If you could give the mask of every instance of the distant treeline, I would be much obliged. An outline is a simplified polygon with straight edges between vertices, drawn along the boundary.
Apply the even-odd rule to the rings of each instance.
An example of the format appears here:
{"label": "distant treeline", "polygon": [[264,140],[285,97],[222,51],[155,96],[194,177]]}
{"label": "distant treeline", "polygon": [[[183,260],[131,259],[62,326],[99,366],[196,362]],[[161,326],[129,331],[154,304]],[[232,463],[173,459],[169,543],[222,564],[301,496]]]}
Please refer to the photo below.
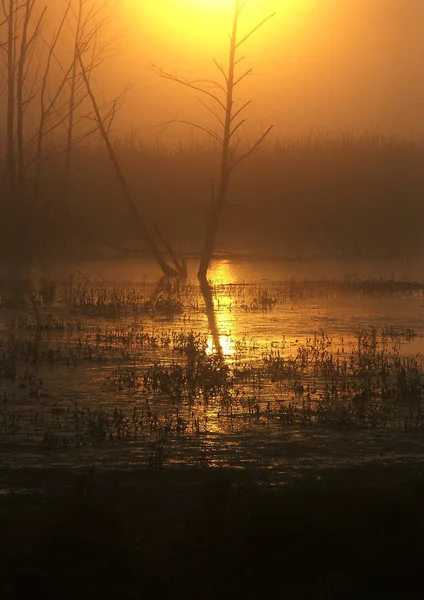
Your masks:
{"label": "distant treeline", "polygon": [[[424,143],[375,135],[356,136],[348,134],[332,137],[322,134],[266,144],[235,172],[230,192],[230,204],[226,210],[216,247],[223,253],[274,255],[294,257],[323,256],[359,257],[407,257],[419,252],[424,240]],[[142,215],[151,226],[156,222],[177,249],[191,253],[200,251],[205,229],[206,217],[212,198],[213,180],[217,184],[219,169],[219,148],[194,142],[171,149],[142,143],[131,137],[116,142],[120,161]],[[76,149],[73,156],[72,202],[65,223],[61,207],[64,181],[63,158],[59,155],[44,166],[44,194],[36,244],[40,251],[47,251],[66,240],[71,240],[74,248],[120,248],[137,250],[143,247],[120,190],[105,150],[101,146]]]}

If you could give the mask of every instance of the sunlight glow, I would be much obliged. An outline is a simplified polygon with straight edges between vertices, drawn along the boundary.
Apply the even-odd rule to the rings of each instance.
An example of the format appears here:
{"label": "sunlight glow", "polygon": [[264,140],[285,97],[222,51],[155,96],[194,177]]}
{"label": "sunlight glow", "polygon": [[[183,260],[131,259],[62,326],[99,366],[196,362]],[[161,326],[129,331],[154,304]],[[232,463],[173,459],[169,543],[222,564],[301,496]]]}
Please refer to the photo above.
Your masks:
{"label": "sunlight glow", "polygon": [[[223,42],[226,48],[227,35],[230,31],[233,18],[235,5],[234,0],[156,0],[152,1],[126,0],[127,10],[131,17],[134,25],[137,21],[142,25],[147,26],[150,31],[161,38],[161,42],[168,47],[190,47],[197,46],[200,51],[209,51],[222,47]],[[276,0],[250,0],[243,11],[240,21],[240,31],[244,32],[252,28],[270,12],[274,12],[279,4]],[[288,4],[296,5],[297,1],[288,0]],[[270,35],[270,27],[266,35]]]}
{"label": "sunlight glow", "polygon": [[[214,302],[217,330],[220,348],[223,356],[228,360],[235,356],[234,333],[234,329],[237,329],[233,311],[233,298],[229,295],[227,295],[225,286],[231,285],[234,281],[234,274],[231,262],[226,260],[214,262],[210,274],[210,279],[215,287]],[[212,332],[209,333],[206,352],[210,355],[218,351]]]}
{"label": "sunlight glow", "polygon": [[186,4],[195,8],[199,8],[202,10],[209,10],[207,9],[215,10],[219,10],[226,9],[229,7],[234,8],[235,4],[235,0],[185,0],[185,2],[181,2],[181,4]]}
{"label": "sunlight glow", "polygon": [[[234,356],[235,352],[234,345],[232,341],[232,334],[226,334],[224,335],[219,335],[219,342],[223,357],[228,358]],[[213,336],[210,334],[207,341],[206,354],[209,355],[216,354],[217,350],[214,343]]]}

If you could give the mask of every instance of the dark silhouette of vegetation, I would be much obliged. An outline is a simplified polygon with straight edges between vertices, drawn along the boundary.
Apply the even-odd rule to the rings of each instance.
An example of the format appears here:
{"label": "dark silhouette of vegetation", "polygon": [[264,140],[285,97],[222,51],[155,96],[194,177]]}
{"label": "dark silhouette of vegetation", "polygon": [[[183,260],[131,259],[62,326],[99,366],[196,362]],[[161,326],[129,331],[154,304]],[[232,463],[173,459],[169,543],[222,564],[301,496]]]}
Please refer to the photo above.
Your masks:
{"label": "dark silhouette of vegetation", "polygon": [[162,69],[153,68],[161,77],[188,87],[193,90],[202,94],[216,105],[212,108],[200,100],[215,117],[221,128],[219,132],[207,127],[188,121],[178,121],[194,127],[206,133],[222,146],[220,173],[217,195],[213,192],[212,201],[198,273],[199,278],[205,279],[215,247],[215,241],[222,212],[227,202],[229,186],[232,172],[238,165],[252,154],[263,142],[273,127],[271,126],[245,152],[236,153],[240,146],[240,140],[236,140],[236,135],[247,120],[241,116],[250,103],[250,99],[237,109],[235,107],[235,89],[252,72],[251,68],[238,75],[236,69],[245,57],[239,57],[237,52],[248,39],[275,14],[271,14],[267,17],[240,39],[239,34],[239,23],[241,15],[248,0],[234,0],[234,17],[232,31],[230,38],[229,63],[227,71],[219,62],[214,61],[223,78],[223,83],[216,81],[209,81],[217,91],[212,92],[197,83],[182,79]]}
{"label": "dark silhouette of vegetation", "polygon": [[[262,150],[247,162],[241,161],[256,147],[240,137],[245,107],[233,108],[231,128],[225,130],[230,100],[229,71],[217,65],[225,80],[214,82],[214,87],[197,90],[198,85],[166,73],[161,74],[195,90],[215,105],[204,104],[213,112],[222,130],[197,127],[220,145],[218,149],[198,142],[178,149],[154,147],[133,138],[117,139],[112,130],[115,115],[123,100],[123,95],[97,106],[131,195],[134,209],[141,215],[146,231],[150,223],[159,223],[164,232],[155,227],[149,234],[160,254],[170,258],[168,273],[184,272],[183,260],[166,239],[167,223],[172,223],[172,241],[174,246],[202,256],[200,272],[204,271],[212,242],[219,233],[219,247],[223,254],[256,255],[279,255],[304,258],[313,256],[410,258],[422,248],[423,204],[422,143],[373,135],[342,135],[331,138],[325,134],[261,145]],[[98,125],[78,61],[78,49],[83,53],[85,69],[94,95],[96,69],[112,52],[115,40],[102,33],[108,15],[92,0],[66,0],[52,30],[48,21],[50,5],[42,0],[8,0],[0,4],[0,45],[4,108],[4,142],[2,146],[0,256],[55,253],[72,242],[72,251],[129,253],[146,250],[133,210],[120,200],[114,181],[115,173],[107,166],[110,156],[97,143]],[[204,182],[216,169],[220,173],[208,219],[206,239],[202,236],[203,216],[198,200],[204,189]],[[239,83],[234,74],[233,91]],[[227,195],[231,180],[231,200]],[[225,207],[225,219],[220,218]]]}
{"label": "dark silhouette of vegetation", "polygon": [[[112,124],[125,96],[126,90],[110,102],[100,105],[96,100],[91,82],[93,75],[108,55],[116,38],[103,34],[109,22],[105,4],[99,4],[94,0],[65,0],[55,31],[47,39],[43,26],[50,7],[41,0],[10,0],[0,4],[0,42],[4,60],[3,76],[7,89],[7,103],[6,118],[7,126],[6,155],[3,174],[7,193],[3,198],[5,231],[21,232],[21,236],[7,234],[3,248],[7,253],[32,255],[45,238],[57,236],[57,243],[68,244],[71,231],[79,228],[81,219],[75,216],[73,190],[74,186],[73,155],[75,148],[99,131],[113,165],[132,216],[143,238],[165,275],[184,274],[184,262],[177,258],[168,242],[161,233],[157,244],[141,218],[139,209],[132,199],[130,189],[116,155],[110,136]],[[54,159],[61,163],[63,188],[56,191],[53,203],[48,190],[48,184],[43,177],[47,161]],[[159,247],[160,242],[171,257],[175,268],[167,264]],[[73,46],[69,56],[63,47],[69,34],[73,37]],[[31,110],[31,118],[26,118]]]}
{"label": "dark silhouette of vegetation", "polygon": [[[219,231],[220,256],[279,256],[302,259],[323,257],[352,258],[414,258],[423,246],[424,203],[423,143],[366,134],[328,136],[324,133],[265,144],[249,161],[242,164],[232,180],[231,198]],[[187,254],[200,255],[204,241],[202,230],[204,215],[199,200],[210,174],[220,162],[220,149],[199,142],[176,148],[151,146],[136,139],[113,138],[115,151],[125,171],[137,207],[150,223],[173,224],[172,243]],[[107,152],[98,145],[74,149],[73,212],[82,222],[75,231],[75,253],[96,255],[138,253],[145,251],[139,233],[125,203],[121,201]],[[50,197],[59,197],[63,189],[62,158],[58,156],[45,165],[44,185]]]}
{"label": "dark silhouette of vegetation", "polygon": [[[86,109],[87,94],[82,87],[80,75],[75,72],[75,52],[67,64],[66,39],[76,20],[75,45],[91,45],[93,50],[88,68],[92,73],[106,56],[108,43],[104,42],[98,49],[94,40],[105,23],[94,0],[65,0],[54,30],[50,32],[47,22],[52,7],[42,0],[6,0],[0,4],[0,45],[4,64],[0,71],[7,90],[6,117],[6,153],[2,177],[4,183],[2,253],[29,255],[40,250],[46,238],[55,237],[60,240],[65,232],[67,213],[63,211],[63,204],[69,204],[68,191],[71,174],[71,153],[97,130],[83,125],[91,115]],[[49,161],[60,158],[65,155],[66,188],[52,202],[44,171]]]}
{"label": "dark silhouette of vegetation", "polygon": [[[6,130],[6,150],[5,169],[3,175],[6,193],[4,197],[5,206],[12,210],[17,217],[16,225],[26,209],[25,202],[25,191],[26,175],[30,162],[28,149],[27,112],[39,91],[37,88],[38,80],[30,70],[31,64],[34,60],[41,42],[41,29],[47,9],[46,5],[39,10],[40,3],[35,0],[10,0],[2,2],[0,9],[0,20],[2,39],[0,44],[4,61],[4,67],[2,74],[7,87]],[[50,64],[46,63],[44,77],[47,77]],[[55,45],[54,39],[51,46]]]}

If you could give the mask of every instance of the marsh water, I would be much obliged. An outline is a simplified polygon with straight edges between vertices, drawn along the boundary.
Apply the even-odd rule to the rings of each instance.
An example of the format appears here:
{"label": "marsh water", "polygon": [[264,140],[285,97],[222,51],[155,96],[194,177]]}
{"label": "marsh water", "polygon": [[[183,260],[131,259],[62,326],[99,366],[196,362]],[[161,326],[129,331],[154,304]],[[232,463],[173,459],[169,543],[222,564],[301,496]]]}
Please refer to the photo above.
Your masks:
{"label": "marsh water", "polygon": [[3,276],[1,291],[0,438],[3,466],[49,467],[58,465],[112,467],[185,465],[245,467],[278,480],[288,474],[353,463],[416,460],[424,456],[422,355],[424,351],[424,261],[305,261],[217,260],[210,271],[209,284],[201,286],[195,277],[196,263],[190,261],[187,281],[164,281],[150,259],[134,258],[84,261],[66,266],[32,265],[19,277]]}

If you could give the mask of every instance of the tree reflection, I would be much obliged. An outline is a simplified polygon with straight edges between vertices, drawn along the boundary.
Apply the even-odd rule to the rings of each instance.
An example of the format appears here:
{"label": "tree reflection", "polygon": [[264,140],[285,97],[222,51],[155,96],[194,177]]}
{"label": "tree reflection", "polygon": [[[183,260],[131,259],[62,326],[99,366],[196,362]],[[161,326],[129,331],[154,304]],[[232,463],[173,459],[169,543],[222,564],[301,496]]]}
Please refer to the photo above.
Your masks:
{"label": "tree reflection", "polygon": [[187,276],[174,277],[170,277],[164,274],[157,282],[154,290],[150,297],[151,302],[154,304],[158,302],[161,298],[166,299],[170,302],[174,301],[179,300],[181,293],[181,286],[187,282]]}
{"label": "tree reflection", "polygon": [[205,305],[209,328],[211,333],[213,345],[215,349],[218,356],[221,357],[223,356],[223,351],[220,339],[215,310],[213,299],[213,295],[212,288],[209,282],[205,279],[200,279],[200,286]]}

